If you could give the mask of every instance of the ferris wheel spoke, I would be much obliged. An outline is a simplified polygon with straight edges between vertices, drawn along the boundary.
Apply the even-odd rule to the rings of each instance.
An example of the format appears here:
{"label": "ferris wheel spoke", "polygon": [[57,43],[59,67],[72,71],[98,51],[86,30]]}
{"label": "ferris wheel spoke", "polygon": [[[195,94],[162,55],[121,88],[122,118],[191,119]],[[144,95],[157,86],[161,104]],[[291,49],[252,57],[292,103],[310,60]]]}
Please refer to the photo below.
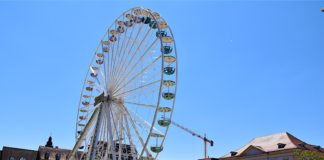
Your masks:
{"label": "ferris wheel spoke", "polygon": [[150,151],[148,150],[146,145],[145,145],[144,141],[141,136],[136,126],[136,123],[134,121],[127,108],[123,105],[123,107],[125,110],[127,116],[130,121],[133,128],[135,132],[143,147],[143,149],[146,153],[147,155],[151,155]]}
{"label": "ferris wheel spoke", "polygon": [[[128,62],[132,62],[134,57],[136,56],[141,47],[143,43],[147,37],[148,33],[149,34],[151,30],[151,28],[149,28],[144,37],[141,41],[136,50],[133,52],[131,57],[129,61]],[[126,68],[125,69],[130,65],[128,64],[130,63],[126,64]],[[124,71],[123,74],[125,71],[124,69]]]}
{"label": "ferris wheel spoke", "polygon": [[[140,41],[136,50],[134,52],[132,49],[132,56],[129,56],[132,58],[128,59],[127,63],[128,62],[125,66],[124,64],[123,71],[123,73],[127,73],[127,71],[130,65],[134,63],[132,62],[136,62],[135,61],[136,56],[141,52],[138,52],[145,48],[147,48],[145,44],[149,43],[148,42],[144,41],[147,39],[148,33],[150,33],[150,28],[147,32],[147,33],[144,38]],[[147,53],[145,52],[143,53],[146,53],[142,55],[144,55]],[[154,44],[152,43],[150,43],[150,44]],[[126,63],[126,62],[127,61],[123,62]]]}
{"label": "ferris wheel spoke", "polygon": [[94,83],[94,84],[91,85],[92,87],[100,93],[104,91],[104,87],[103,87],[99,84]]}
{"label": "ferris wheel spoke", "polygon": [[112,147],[112,145],[109,146],[111,147],[110,149],[115,151],[116,144],[114,138],[119,136],[118,133],[117,128],[118,118],[117,114],[113,111],[114,107],[111,106],[110,112],[111,122],[110,122],[112,125],[112,133],[113,141],[111,141],[111,144],[115,147]]}
{"label": "ferris wheel spoke", "polygon": [[[155,81],[148,83],[142,85],[142,83],[145,83],[148,80],[142,79],[140,80],[140,83],[141,83],[139,86],[138,84],[129,85],[129,86],[127,86],[127,88],[128,90],[133,90],[132,92],[129,92],[130,93],[124,94],[124,96],[130,96],[131,94],[137,94],[138,92],[144,93],[147,92],[147,90],[149,90],[149,92],[155,91],[154,90],[159,90],[159,87],[151,86],[150,87],[146,87],[146,85],[151,84],[152,85],[158,84],[157,82],[162,81],[156,78],[159,78],[159,77],[156,77],[157,75],[161,75],[161,73],[159,71],[152,71],[153,72],[153,74],[147,74],[148,72],[144,72],[145,76],[150,77],[150,80],[152,80],[152,79],[157,79],[156,81],[157,81],[156,83],[153,84],[151,84],[152,83],[155,82]],[[133,90],[134,88],[140,88],[136,90]],[[126,88],[121,91],[125,92]],[[128,89],[128,88],[132,88],[132,89]],[[144,86],[144,87],[141,87],[141,86]],[[138,77],[141,78],[141,77]],[[144,76],[143,76],[144,77]],[[153,89],[153,90],[152,89]],[[119,91],[120,92],[120,91]]]}
{"label": "ferris wheel spoke", "polygon": [[153,89],[149,90],[149,89],[144,92],[139,93],[141,94],[135,95],[137,94],[127,95],[128,96],[124,97],[124,100],[130,101],[128,100],[134,100],[140,97],[146,98],[150,98],[148,97],[152,95],[156,92],[157,89]]}
{"label": "ferris wheel spoke", "polygon": [[[120,64],[123,62],[124,62],[124,57],[126,57],[125,55],[129,44],[131,39],[132,39],[132,36],[134,32],[135,25],[133,25],[132,28],[132,30],[129,37],[128,36],[127,40],[128,38],[126,46],[122,48],[124,49],[120,51],[123,51],[122,56],[120,63],[117,63]],[[119,65],[115,70],[113,76],[115,77],[118,72],[120,69],[121,65]],[[129,28],[127,28],[125,33],[127,33],[127,29]],[[133,40],[133,44],[135,41],[136,40]],[[125,37],[124,40],[126,39]],[[126,34],[125,35],[126,37]]]}
{"label": "ferris wheel spoke", "polygon": [[115,54],[116,51],[115,46],[116,48],[115,41],[113,47],[115,49],[112,50],[111,57],[111,63],[110,61],[111,65],[111,69],[109,75],[110,76],[112,81],[114,80],[114,79],[113,75],[112,75],[115,63],[115,59],[116,55]]}
{"label": "ferris wheel spoke", "polygon": [[156,108],[157,108],[157,105],[147,104],[136,103],[127,101],[124,101],[124,103],[129,104],[135,105],[143,107]]}
{"label": "ferris wheel spoke", "polygon": [[[123,52],[123,56],[124,56],[122,60],[119,64],[117,68],[112,72],[114,72],[114,76],[112,77],[114,77],[114,81],[116,81],[117,76],[118,72],[119,74],[125,66],[126,65],[125,61],[126,63],[129,59],[130,55],[129,56],[130,52],[130,50],[127,54],[126,52],[128,48],[129,47],[125,47],[125,51]],[[128,38],[128,40],[133,42],[135,44],[139,44],[138,40],[134,39]]]}
{"label": "ferris wheel spoke", "polygon": [[150,133],[149,129],[154,128],[152,129],[157,133],[161,134],[163,133],[156,128],[151,126],[153,125],[151,125],[151,124],[143,119],[135,113],[134,112],[130,112],[133,117],[135,117],[134,120],[140,124],[142,124],[138,126],[142,126],[142,127],[148,134]]}
{"label": "ferris wheel spoke", "polygon": [[[114,129],[116,132],[116,138],[118,141],[119,146],[118,147],[118,152],[119,158],[117,159],[120,159],[122,155],[122,151],[124,147],[126,150],[125,146],[126,148],[126,144],[125,142],[123,146],[123,139],[124,141],[123,134],[124,134],[123,127],[123,115],[122,113],[118,113],[116,114],[115,114],[116,119]],[[114,115],[113,113],[112,116]]]}
{"label": "ferris wheel spoke", "polygon": [[137,77],[142,74],[148,69],[153,66],[154,66],[154,64],[162,57],[160,54],[160,56],[156,58],[153,62],[143,69],[142,71],[135,75],[131,78],[122,86],[118,88],[113,92],[114,94],[120,90],[122,88],[126,86],[131,82]]}
{"label": "ferris wheel spoke", "polygon": [[[120,57],[121,50],[122,50],[124,45],[126,33],[127,33],[128,28],[126,26],[126,29],[124,29],[124,26],[117,26],[123,28],[122,30],[124,30],[124,32],[119,34],[118,45],[118,47],[116,53],[118,56],[117,58],[115,61],[118,65],[118,60],[117,59],[119,59]],[[120,39],[121,35],[123,35],[123,40],[121,48],[120,49],[119,44],[121,37]],[[122,20],[123,22],[124,20],[124,16]]]}
{"label": "ferris wheel spoke", "polygon": [[[115,91],[112,93],[116,93],[117,92],[122,88],[126,86],[136,78],[140,75],[144,74],[146,70],[151,69],[149,68],[154,67],[154,64],[162,57],[161,55],[155,59],[143,69],[141,70],[142,71],[136,74],[131,78],[129,80],[127,77],[123,80],[125,81],[127,80],[129,81],[119,84],[119,86],[117,86]],[[118,87],[123,84],[124,84],[122,87]]]}
{"label": "ferris wheel spoke", "polygon": [[116,78],[116,83],[115,83],[116,85],[115,86],[121,85],[119,84],[122,82],[136,70],[139,66],[139,65],[137,64],[145,62],[143,60],[144,56],[145,56],[149,53],[150,49],[156,45],[157,40],[153,42],[150,47],[146,49],[146,50],[141,56],[133,65],[132,67],[129,66],[133,63],[128,63],[122,72],[127,74],[122,74]]}
{"label": "ferris wheel spoke", "polygon": [[[93,87],[98,90],[98,92],[104,91],[103,90],[104,87],[101,86],[105,85],[101,83],[100,78],[98,78],[98,76],[93,79],[96,81],[90,82],[92,83],[88,85],[91,87]],[[96,74],[98,74],[97,72]]]}
{"label": "ferris wheel spoke", "polygon": [[[151,96],[156,95],[155,93],[157,93],[156,91],[160,90],[159,89],[158,85],[160,84],[156,83],[156,85],[151,85],[151,87],[147,87],[136,90],[132,92],[128,92],[127,94],[124,94],[120,97],[123,97],[125,99],[129,99],[133,97],[147,95],[147,94],[151,94]],[[129,88],[131,87],[126,87]]]}
{"label": "ferris wheel spoke", "polygon": [[117,125],[118,121],[118,118],[117,113],[118,115],[117,111],[113,111],[113,109],[116,107],[112,107],[110,110],[111,117],[112,123],[111,121],[112,125],[112,131],[113,137],[117,137],[119,136],[118,134],[117,127],[118,123]]}
{"label": "ferris wheel spoke", "polygon": [[116,67],[113,68],[112,77],[115,77],[116,71],[118,67],[119,69],[119,66],[122,61],[122,57],[124,57],[124,53],[126,52],[123,52],[127,46],[125,47],[124,48],[124,44],[126,40],[128,28],[127,27],[123,34],[124,36],[123,35],[123,40],[121,48],[118,53],[118,51],[117,50],[118,55],[118,59],[116,61],[116,65],[117,63]]}
{"label": "ferris wheel spoke", "polygon": [[[106,69],[106,64],[107,62],[105,60],[105,55],[103,58],[103,66],[102,67],[104,71],[102,74],[101,72],[104,82],[107,82],[107,76],[106,72],[107,74]],[[101,42],[101,48],[103,51],[104,46]],[[105,83],[105,87],[107,87],[107,83]]]}
{"label": "ferris wheel spoke", "polygon": [[[157,41],[158,41],[158,39],[154,39],[156,40],[152,43],[151,43],[149,47],[146,47],[146,49],[141,56],[136,62],[134,61],[134,64],[131,68],[130,66],[132,63],[134,59],[134,57],[132,57],[128,64],[123,68],[123,73],[122,71],[123,75],[122,73],[119,77],[116,78],[117,83],[116,81],[116,86],[120,84],[119,83],[123,81],[123,79],[130,75],[135,69],[137,69],[138,64],[141,62],[143,62],[143,58],[150,53],[151,49],[155,46]],[[138,51],[133,52],[135,53]]]}
{"label": "ferris wheel spoke", "polygon": [[[111,85],[110,84],[111,78],[109,74],[111,71],[110,65],[111,61],[111,56],[110,52],[104,52],[106,53],[104,59],[105,57],[105,66],[104,66],[106,69],[106,73],[105,71],[106,77],[106,81],[107,85]],[[108,50],[112,50],[112,46],[110,44],[108,47]],[[108,32],[107,35],[109,34]],[[111,86],[107,86],[109,87]]]}
{"label": "ferris wheel spoke", "polygon": [[114,46],[112,45],[110,45],[110,52],[108,52],[106,57],[107,57],[106,59],[107,63],[106,61],[106,65],[105,67],[107,68],[106,75],[107,79],[106,77],[106,82],[109,86],[111,81],[112,81],[110,72],[111,74],[112,70],[111,72],[112,69],[111,64],[112,64],[112,60],[113,56],[112,53]]}
{"label": "ferris wheel spoke", "polygon": [[131,152],[132,157],[136,158],[134,157],[136,157],[135,152],[135,148],[133,147],[135,147],[133,142],[129,126],[127,119],[125,114],[122,116],[124,116],[125,122],[124,121],[125,125],[126,129],[125,129],[128,140],[129,140]]}
{"label": "ferris wheel spoke", "polygon": [[[141,23],[135,38],[133,41],[133,42],[129,50],[128,51],[127,55],[128,57],[130,53],[135,44],[135,43],[138,38],[138,37],[140,34],[143,27],[143,24]],[[122,63],[120,68],[122,69],[125,64],[126,63]],[[117,70],[117,74],[118,73],[121,71]],[[113,83],[115,83],[114,81]]]}
{"label": "ferris wheel spoke", "polygon": [[[111,54],[111,61],[109,62],[110,66],[111,69],[109,73],[109,77],[111,77],[112,69],[113,71],[113,66],[115,62],[114,60],[115,58],[115,53],[117,48],[116,45],[116,41],[110,41],[111,43],[112,48],[111,51],[110,56]],[[110,34],[108,35],[114,36],[116,35],[111,33],[114,29],[110,29],[112,30],[109,30]],[[116,28],[116,24],[115,23],[114,28]],[[109,41],[110,40],[110,36],[108,36]]]}
{"label": "ferris wheel spoke", "polygon": [[110,68],[109,74],[108,74],[111,80],[113,80],[112,77],[112,71],[114,60],[113,62],[114,58],[115,46],[116,46],[115,43],[114,41],[112,44],[111,54],[109,64],[111,65],[109,66]]}
{"label": "ferris wheel spoke", "polygon": [[[117,60],[118,57],[120,56],[119,53],[120,40],[121,34],[118,34],[118,38],[117,47],[115,51],[116,52],[112,52],[113,55],[115,55],[113,60],[112,63],[111,77],[115,77],[113,75],[113,73],[115,69],[116,65],[118,65]],[[115,43],[114,44],[115,46]]]}
{"label": "ferris wheel spoke", "polygon": [[[115,96],[117,96],[115,97],[122,95],[128,94],[135,91],[139,90],[152,85],[158,83],[156,82],[160,82],[162,80],[157,80],[146,84],[133,89],[125,91],[125,92],[120,93],[116,95],[112,95]],[[117,91],[116,93],[118,93]]]}
{"label": "ferris wheel spoke", "polygon": [[[141,61],[145,55],[147,55],[151,49],[151,48],[155,46],[157,41],[159,40],[157,39],[154,40],[154,41],[146,50],[142,55],[132,67],[130,67],[131,69],[127,72],[126,76],[122,77],[122,80],[119,81],[121,82],[133,72],[137,67],[139,63],[140,61],[141,63]],[[126,67],[125,71],[126,71],[129,65],[129,63]],[[116,84],[117,85],[119,85],[118,81]]]}

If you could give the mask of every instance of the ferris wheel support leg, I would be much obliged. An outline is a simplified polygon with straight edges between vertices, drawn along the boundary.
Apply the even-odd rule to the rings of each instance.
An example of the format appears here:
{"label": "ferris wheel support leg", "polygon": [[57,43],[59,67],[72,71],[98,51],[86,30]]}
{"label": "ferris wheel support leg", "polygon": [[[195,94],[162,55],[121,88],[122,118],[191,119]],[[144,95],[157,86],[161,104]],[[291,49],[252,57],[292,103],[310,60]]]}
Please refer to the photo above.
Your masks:
{"label": "ferris wheel support leg", "polygon": [[135,132],[143,147],[144,148],[141,154],[140,153],[140,157],[142,156],[144,151],[148,154],[146,155],[151,155],[151,154],[147,148],[147,145],[145,145],[144,141],[140,135],[140,134],[136,126],[136,124],[129,112],[127,108],[123,105],[123,108],[126,114],[129,118],[128,118],[131,123],[132,126],[135,131]]}
{"label": "ferris wheel support leg", "polygon": [[74,158],[73,158],[75,155],[78,149],[88,132],[90,127],[92,126],[92,124],[98,115],[99,110],[100,109],[96,108],[89,121],[86,125],[83,132],[82,131],[81,135],[74,146],[72,150],[68,156],[68,160],[74,160]]}
{"label": "ferris wheel support leg", "polygon": [[124,117],[126,128],[127,137],[128,137],[131,147],[131,153],[133,158],[136,158],[137,156],[135,153],[135,146],[132,140],[132,139],[129,126],[128,124],[128,120],[127,119],[126,114],[123,115]]}
{"label": "ferris wheel support leg", "polygon": [[[105,103],[105,111],[107,119],[107,125],[109,137],[109,140],[111,144],[110,145],[111,150],[112,154],[112,160],[116,160],[115,145],[113,139],[112,128],[111,123],[113,122],[111,118],[110,112],[111,108],[109,107],[111,107],[109,103]],[[107,147],[106,155],[108,155],[109,147]]]}
{"label": "ferris wheel support leg", "polygon": [[96,152],[98,141],[98,139],[101,127],[102,119],[102,105],[100,105],[98,116],[97,122],[95,130],[95,134],[93,138],[92,144],[90,148],[91,157],[90,160],[94,160],[96,156],[97,152]]}
{"label": "ferris wheel support leg", "polygon": [[119,150],[118,148],[119,153],[118,153],[119,155],[118,160],[122,160],[122,144],[123,136],[122,138],[123,134],[123,119],[122,114],[118,115],[120,116],[119,124],[120,122],[119,127],[119,135],[118,139],[119,137],[118,141],[119,145]]}

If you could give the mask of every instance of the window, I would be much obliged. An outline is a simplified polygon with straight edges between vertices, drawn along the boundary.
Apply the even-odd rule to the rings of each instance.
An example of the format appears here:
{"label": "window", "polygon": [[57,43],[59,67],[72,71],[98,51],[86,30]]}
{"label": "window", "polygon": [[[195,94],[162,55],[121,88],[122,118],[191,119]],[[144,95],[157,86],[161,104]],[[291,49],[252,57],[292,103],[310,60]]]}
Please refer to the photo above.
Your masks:
{"label": "window", "polygon": [[15,160],[15,157],[11,156],[10,155],[9,160]]}
{"label": "window", "polygon": [[235,156],[237,153],[238,152],[231,151],[230,154],[231,152],[231,156]]}
{"label": "window", "polygon": [[278,149],[281,149],[285,147],[287,145],[283,143],[278,143],[277,146],[278,144]]}
{"label": "window", "polygon": [[24,157],[22,157],[18,160],[28,160]]}
{"label": "window", "polygon": [[44,156],[45,159],[48,160],[50,156],[50,153],[48,152],[46,152]]}
{"label": "window", "polygon": [[55,160],[60,160],[61,158],[61,154],[57,153],[55,156]]}

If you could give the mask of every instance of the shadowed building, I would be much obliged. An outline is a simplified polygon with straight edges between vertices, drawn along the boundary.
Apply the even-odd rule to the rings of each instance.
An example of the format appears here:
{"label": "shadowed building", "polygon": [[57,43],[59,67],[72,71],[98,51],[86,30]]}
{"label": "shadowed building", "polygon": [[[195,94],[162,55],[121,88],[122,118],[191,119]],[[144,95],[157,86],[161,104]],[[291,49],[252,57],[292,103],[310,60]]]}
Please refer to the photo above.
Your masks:
{"label": "shadowed building", "polygon": [[30,150],[17,148],[9,147],[3,147],[1,157],[0,159],[3,160],[36,160],[38,152],[34,150]]}
{"label": "shadowed building", "polygon": [[[59,148],[57,147],[53,147],[52,137],[49,137],[47,142],[45,146],[39,146],[38,150],[33,150],[18,148],[8,147],[4,146],[2,150],[0,150],[0,160],[67,160],[67,157],[71,150]],[[129,154],[131,154],[131,146],[129,145],[124,144],[121,146],[122,158],[123,159],[134,160],[133,156]],[[102,142],[98,142],[98,145],[102,147],[103,151],[107,149],[107,143]],[[119,152],[119,145],[117,142],[115,145],[115,152]],[[78,157],[81,157],[82,152],[78,152]],[[112,154],[109,154],[108,157],[112,159]],[[134,151],[134,155],[138,155],[136,150]],[[118,160],[118,155],[117,158]]]}
{"label": "shadowed building", "polygon": [[250,142],[246,145],[239,149],[231,152],[218,159],[223,160],[292,160],[296,159],[297,153],[301,153],[303,151],[309,151],[313,154],[320,156],[324,156],[324,149],[319,146],[308,144],[304,142],[292,135],[286,132],[283,133],[275,134],[267,136],[255,138]]}
{"label": "shadowed building", "polygon": [[0,150],[0,160],[66,160],[66,157],[71,150],[63,149],[57,147],[53,147],[52,137],[49,137],[49,138],[45,146],[39,146],[38,150],[33,150],[17,148],[9,147],[4,146],[2,150]]}

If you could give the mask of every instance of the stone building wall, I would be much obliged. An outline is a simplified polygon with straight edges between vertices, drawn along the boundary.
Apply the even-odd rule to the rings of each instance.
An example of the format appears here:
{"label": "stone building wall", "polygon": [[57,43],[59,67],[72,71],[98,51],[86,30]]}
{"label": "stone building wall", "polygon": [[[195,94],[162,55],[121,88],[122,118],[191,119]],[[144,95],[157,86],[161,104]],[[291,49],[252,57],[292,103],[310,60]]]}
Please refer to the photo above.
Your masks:
{"label": "stone building wall", "polygon": [[37,160],[37,154],[38,152],[34,150],[30,150],[17,148],[7,147],[3,147],[3,148],[0,160]]}

